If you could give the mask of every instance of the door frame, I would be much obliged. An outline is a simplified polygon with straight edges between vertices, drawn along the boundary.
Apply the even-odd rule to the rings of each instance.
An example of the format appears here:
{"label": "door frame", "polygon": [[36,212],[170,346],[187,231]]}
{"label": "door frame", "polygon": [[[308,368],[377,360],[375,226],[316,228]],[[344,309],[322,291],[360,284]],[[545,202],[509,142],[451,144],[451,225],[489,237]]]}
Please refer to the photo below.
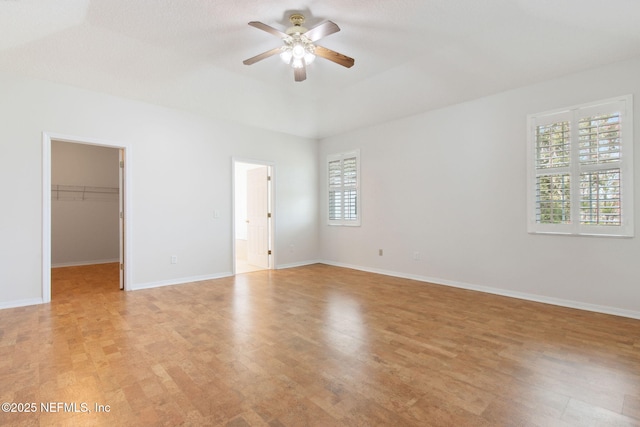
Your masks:
{"label": "door frame", "polygon": [[131,163],[131,149],[128,143],[119,143],[93,138],[72,136],[43,131],[42,136],[42,271],[42,297],[43,303],[49,303],[51,299],[51,191],[52,180],[51,176],[52,168],[51,149],[53,140],[88,145],[100,146],[110,148],[116,148],[123,151],[125,160],[123,170],[123,190],[124,233],[120,233],[121,245],[124,254],[123,273],[124,291],[131,290],[131,257],[132,253],[131,232]]}
{"label": "door frame", "polygon": [[237,275],[236,268],[236,208],[235,210],[236,202],[236,163],[255,164],[255,165],[266,166],[269,168],[271,178],[270,182],[269,201],[269,205],[271,208],[271,220],[269,224],[268,230],[270,244],[271,256],[269,263],[269,270],[275,270],[277,253],[275,249],[276,245],[276,226],[277,222],[276,207],[276,166],[274,162],[238,157],[231,157],[232,166],[231,170],[232,178],[232,187],[231,191],[232,199],[232,234],[231,238],[232,268],[233,275]]}

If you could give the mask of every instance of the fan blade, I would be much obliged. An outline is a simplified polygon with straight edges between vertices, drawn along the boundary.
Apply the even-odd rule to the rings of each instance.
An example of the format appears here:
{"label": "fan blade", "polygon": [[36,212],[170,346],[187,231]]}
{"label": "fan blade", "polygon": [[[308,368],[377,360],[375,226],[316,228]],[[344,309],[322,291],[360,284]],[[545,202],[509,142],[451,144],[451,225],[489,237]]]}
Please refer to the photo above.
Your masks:
{"label": "fan blade", "polygon": [[277,54],[281,52],[281,48],[277,47],[248,59],[247,59],[242,62],[246,65],[251,65],[259,61],[267,58]]}
{"label": "fan blade", "polygon": [[270,26],[260,22],[256,21],[252,21],[248,23],[249,25],[262,30],[279,37],[282,38],[286,38],[287,36],[288,35]]}
{"label": "fan blade", "polygon": [[347,56],[321,46],[315,45],[315,53],[316,55],[329,60],[345,67],[349,68],[353,66],[355,62],[354,59]]}
{"label": "fan blade", "polygon": [[300,82],[305,80],[306,78],[306,68],[303,60],[302,65],[302,67],[298,68],[294,68],[294,77],[296,82]]}
{"label": "fan blade", "polygon": [[332,34],[341,30],[336,24],[331,21],[326,21],[308,30],[304,34],[309,40],[313,42]]}

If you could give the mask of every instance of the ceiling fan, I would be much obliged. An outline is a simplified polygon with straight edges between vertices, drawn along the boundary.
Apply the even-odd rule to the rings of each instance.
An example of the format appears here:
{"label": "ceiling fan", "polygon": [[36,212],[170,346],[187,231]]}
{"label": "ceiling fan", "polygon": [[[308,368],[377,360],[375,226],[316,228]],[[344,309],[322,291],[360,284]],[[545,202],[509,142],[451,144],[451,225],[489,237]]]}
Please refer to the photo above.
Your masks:
{"label": "ceiling fan", "polygon": [[296,13],[291,15],[289,19],[293,26],[282,32],[266,24],[256,21],[249,22],[249,25],[267,32],[281,38],[284,44],[265,52],[243,61],[244,65],[250,65],[279,53],[282,60],[294,69],[294,78],[296,82],[304,81],[306,77],[306,67],[318,56],[326,59],[348,68],[352,67],[355,63],[354,59],[334,51],[315,44],[318,40],[341,30],[333,21],[326,21],[310,29],[301,26],[305,21],[305,17],[301,14]]}

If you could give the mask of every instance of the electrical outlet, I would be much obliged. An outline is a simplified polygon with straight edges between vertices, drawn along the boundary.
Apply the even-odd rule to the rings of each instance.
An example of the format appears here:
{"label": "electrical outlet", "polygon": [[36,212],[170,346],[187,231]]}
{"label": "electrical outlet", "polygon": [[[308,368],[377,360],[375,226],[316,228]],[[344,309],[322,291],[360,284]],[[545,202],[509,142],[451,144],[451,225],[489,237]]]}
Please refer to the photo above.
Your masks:
{"label": "electrical outlet", "polygon": [[379,249],[379,256],[383,256],[383,249]]}
{"label": "electrical outlet", "polygon": [[171,264],[176,264],[178,263],[178,259],[177,255],[172,255],[171,258]]}
{"label": "electrical outlet", "polygon": [[416,251],[414,251],[413,254],[413,260],[415,261],[419,261],[420,259],[420,252]]}

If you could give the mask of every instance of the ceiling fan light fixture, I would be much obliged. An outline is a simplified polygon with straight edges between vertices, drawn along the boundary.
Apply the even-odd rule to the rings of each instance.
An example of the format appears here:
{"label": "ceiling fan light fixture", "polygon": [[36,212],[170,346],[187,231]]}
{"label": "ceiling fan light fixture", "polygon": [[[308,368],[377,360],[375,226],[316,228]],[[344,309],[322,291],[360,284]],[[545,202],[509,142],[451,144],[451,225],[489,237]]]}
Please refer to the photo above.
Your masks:
{"label": "ceiling fan light fixture", "polygon": [[290,65],[294,68],[301,68],[305,65],[311,64],[315,58],[315,46],[305,37],[298,34],[284,39],[285,45],[281,47],[280,57],[285,63]]}
{"label": "ceiling fan light fixture", "polygon": [[302,59],[305,57],[306,51],[304,46],[300,43],[295,43],[292,48],[292,54],[295,59]]}
{"label": "ceiling fan light fixture", "polygon": [[315,59],[315,54],[311,53],[312,52],[307,52],[304,57],[304,60],[307,65],[311,64]]}
{"label": "ceiling fan light fixture", "polygon": [[292,60],[293,55],[291,50],[286,48],[286,46],[282,46],[284,47],[281,50],[280,57],[284,63],[289,64],[291,63],[291,58]]}

